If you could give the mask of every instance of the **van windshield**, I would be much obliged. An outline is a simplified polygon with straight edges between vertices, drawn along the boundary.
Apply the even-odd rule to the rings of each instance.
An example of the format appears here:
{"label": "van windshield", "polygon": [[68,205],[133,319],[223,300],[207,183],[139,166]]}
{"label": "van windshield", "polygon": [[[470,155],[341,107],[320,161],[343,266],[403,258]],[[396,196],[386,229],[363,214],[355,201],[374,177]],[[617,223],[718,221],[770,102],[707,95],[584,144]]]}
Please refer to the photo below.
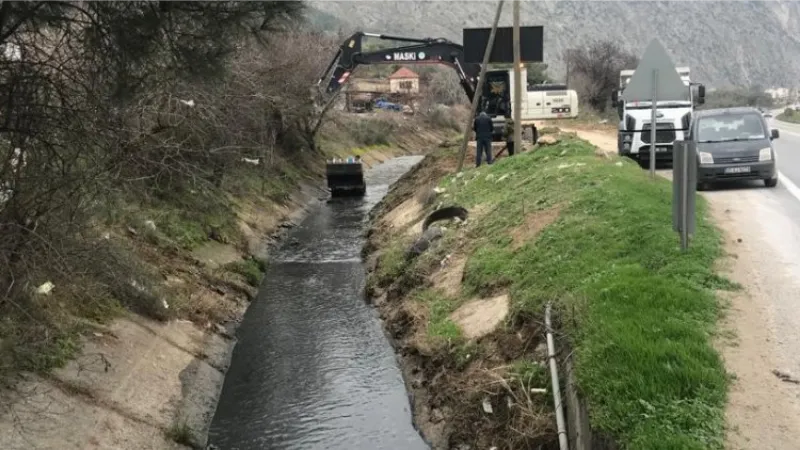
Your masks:
{"label": "van windshield", "polygon": [[769,139],[764,125],[763,120],[759,113],[740,113],[738,114],[727,114],[715,116],[708,116],[699,118],[697,125],[697,142],[720,142]]}

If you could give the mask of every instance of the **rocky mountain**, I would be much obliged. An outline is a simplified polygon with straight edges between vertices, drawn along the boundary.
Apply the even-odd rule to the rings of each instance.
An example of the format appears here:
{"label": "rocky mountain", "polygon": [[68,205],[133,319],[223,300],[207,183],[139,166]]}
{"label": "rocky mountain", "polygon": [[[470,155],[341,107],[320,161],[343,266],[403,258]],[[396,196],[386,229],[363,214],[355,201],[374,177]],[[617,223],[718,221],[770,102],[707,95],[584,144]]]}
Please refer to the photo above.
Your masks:
{"label": "rocky mountain", "polygon": [[[597,39],[616,41],[623,48],[640,55],[652,37],[657,37],[669,51],[676,64],[691,66],[694,80],[706,83],[709,87],[740,86],[773,86],[800,87],[800,1],[677,1],[665,2],[643,1],[528,1],[521,4],[521,25],[544,25],[544,58],[554,76],[563,78],[565,71],[563,59],[564,51]],[[309,1],[310,6],[341,21],[340,28],[347,33],[358,30],[414,37],[442,37],[461,42],[462,27],[491,27],[497,1],[410,1]],[[504,4],[500,26],[511,26],[512,5],[508,0]]]}

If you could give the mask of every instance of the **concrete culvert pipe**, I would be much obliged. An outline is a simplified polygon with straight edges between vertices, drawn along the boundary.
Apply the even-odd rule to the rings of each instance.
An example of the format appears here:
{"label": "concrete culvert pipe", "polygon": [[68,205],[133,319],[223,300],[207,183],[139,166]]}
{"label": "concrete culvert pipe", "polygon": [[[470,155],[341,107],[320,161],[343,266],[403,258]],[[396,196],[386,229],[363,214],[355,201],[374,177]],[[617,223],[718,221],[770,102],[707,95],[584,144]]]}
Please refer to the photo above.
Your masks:
{"label": "concrete culvert pipe", "polygon": [[463,221],[467,219],[468,215],[468,211],[464,208],[459,206],[449,206],[451,207],[446,207],[436,210],[427,216],[422,225],[423,232],[427,230],[432,223],[442,220],[458,218]]}

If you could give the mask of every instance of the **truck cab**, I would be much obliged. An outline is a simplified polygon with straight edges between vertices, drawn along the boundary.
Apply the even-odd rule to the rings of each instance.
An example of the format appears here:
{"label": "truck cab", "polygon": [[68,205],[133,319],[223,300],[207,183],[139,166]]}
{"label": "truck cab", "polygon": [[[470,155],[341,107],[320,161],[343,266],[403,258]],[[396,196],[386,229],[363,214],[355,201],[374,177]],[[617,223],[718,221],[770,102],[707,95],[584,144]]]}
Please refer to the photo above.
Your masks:
{"label": "truck cab", "polygon": [[[652,122],[651,102],[629,102],[624,100],[624,90],[634,73],[634,70],[622,70],[620,74],[620,88],[612,96],[612,103],[617,109],[620,120],[618,127],[618,154],[636,160],[643,166],[649,166]],[[689,100],[681,101],[657,101],[656,124],[656,162],[672,162],[672,145],[675,140],[683,140],[688,132],[691,124],[692,115],[695,105],[704,103],[705,88],[702,84],[690,82],[690,67],[677,67],[677,72],[689,91]]]}
{"label": "truck cab", "polygon": [[[536,139],[535,121],[552,119],[573,118],[577,117],[579,110],[577,93],[573,90],[569,90],[565,84],[542,84],[528,85],[527,80],[527,71],[524,67],[520,72],[523,84],[521,103],[521,122],[523,127],[532,128],[534,143]],[[486,111],[493,121],[495,132],[495,140],[501,140],[504,134],[506,118],[512,118],[514,84],[513,69],[500,69],[498,70],[487,70],[479,110]]]}

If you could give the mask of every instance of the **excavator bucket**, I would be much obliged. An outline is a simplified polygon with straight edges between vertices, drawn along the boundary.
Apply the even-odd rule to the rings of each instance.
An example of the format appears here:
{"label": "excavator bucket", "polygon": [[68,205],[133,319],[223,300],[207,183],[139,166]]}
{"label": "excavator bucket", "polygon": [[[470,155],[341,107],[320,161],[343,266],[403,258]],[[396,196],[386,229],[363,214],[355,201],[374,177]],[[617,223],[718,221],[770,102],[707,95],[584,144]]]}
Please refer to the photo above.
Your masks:
{"label": "excavator bucket", "polygon": [[361,196],[365,194],[366,190],[362,163],[334,163],[328,162],[326,168],[327,184],[332,197],[345,196]]}

